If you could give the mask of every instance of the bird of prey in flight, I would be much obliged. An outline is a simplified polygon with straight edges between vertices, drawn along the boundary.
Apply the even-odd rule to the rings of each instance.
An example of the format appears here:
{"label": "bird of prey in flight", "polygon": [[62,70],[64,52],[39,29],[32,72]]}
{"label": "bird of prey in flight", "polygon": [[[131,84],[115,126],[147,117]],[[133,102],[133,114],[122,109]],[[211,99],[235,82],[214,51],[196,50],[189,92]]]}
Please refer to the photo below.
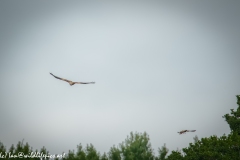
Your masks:
{"label": "bird of prey in flight", "polygon": [[61,78],[56,76],[51,73],[50,73],[52,76],[58,79],[68,82],[71,86],[75,84],[93,84],[96,82],[75,82],[65,79]]}
{"label": "bird of prey in flight", "polygon": [[185,134],[187,132],[195,132],[197,130],[183,130],[177,133],[181,134]]}

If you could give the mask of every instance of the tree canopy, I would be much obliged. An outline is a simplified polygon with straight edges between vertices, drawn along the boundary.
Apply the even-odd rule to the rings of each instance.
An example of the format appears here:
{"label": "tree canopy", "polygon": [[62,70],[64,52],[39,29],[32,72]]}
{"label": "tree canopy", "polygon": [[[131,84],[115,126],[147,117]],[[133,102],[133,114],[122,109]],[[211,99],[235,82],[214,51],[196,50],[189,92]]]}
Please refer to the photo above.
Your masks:
{"label": "tree canopy", "polygon": [[[198,136],[193,137],[194,143],[189,143],[189,146],[180,150],[172,151],[169,155],[169,150],[165,144],[160,148],[158,148],[158,154],[159,155],[155,156],[154,151],[151,146],[149,135],[146,132],[142,133],[134,132],[136,133],[131,132],[129,136],[121,143],[116,146],[114,145],[111,147],[108,153],[104,153],[101,155],[92,144],[87,144],[85,148],[80,144],[77,147],[76,153],[74,150],[69,150],[68,154],[63,157],[54,157],[55,160],[61,159],[66,160],[209,160],[235,160],[240,159],[240,96],[236,95],[238,107],[236,110],[232,109],[230,114],[225,114],[223,117],[230,127],[231,133],[227,135],[225,135],[218,137],[215,135],[199,139]],[[38,150],[33,151],[32,147],[28,143],[24,143],[24,140],[18,142],[16,146],[11,145],[9,151],[0,140],[0,159],[4,160],[8,159],[12,159],[16,160],[21,159],[37,160],[41,159],[37,155],[32,157],[27,157],[31,152],[38,153]],[[46,155],[51,155],[43,145],[39,153]],[[13,157],[17,155],[24,155],[21,157]],[[46,159],[50,159],[48,156]]]}

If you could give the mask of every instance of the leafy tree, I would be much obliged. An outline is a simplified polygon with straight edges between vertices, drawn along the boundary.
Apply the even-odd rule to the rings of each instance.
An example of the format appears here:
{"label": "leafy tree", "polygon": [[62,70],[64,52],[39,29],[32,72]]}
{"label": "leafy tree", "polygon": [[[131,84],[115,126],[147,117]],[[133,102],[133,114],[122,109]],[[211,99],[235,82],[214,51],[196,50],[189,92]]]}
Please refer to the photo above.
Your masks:
{"label": "leafy tree", "polygon": [[[238,106],[237,110],[231,109],[231,113],[223,116],[229,125],[231,132],[229,135],[225,135],[218,137],[214,135],[207,138],[198,139],[198,136],[193,137],[195,143],[190,143],[188,147],[184,148],[181,150],[172,151],[170,155],[167,155],[169,151],[165,145],[158,149],[159,156],[155,157],[151,146],[149,137],[146,132],[142,133],[135,133],[131,132],[129,136],[121,143],[117,147],[113,146],[107,154],[105,153],[101,156],[99,152],[95,148],[91,143],[89,146],[88,144],[84,150],[80,143],[77,147],[77,152],[69,150],[68,154],[61,159],[63,160],[126,160],[190,160],[235,160],[240,159],[240,96],[237,94],[237,102]],[[25,143],[19,141],[16,146],[12,145],[11,146],[8,151],[13,156],[21,153],[24,155],[29,155],[32,151],[32,149],[28,143],[24,144]],[[24,157],[20,158],[18,157],[9,157],[9,154],[5,158],[5,154],[7,150],[1,141],[0,143],[0,160],[7,160],[12,159],[16,160],[21,159],[25,159]],[[49,153],[44,146],[41,148],[39,153],[45,154],[47,157]],[[34,158],[27,158],[30,160],[39,160],[40,158],[36,157]],[[38,153],[37,149],[34,153]],[[60,159],[55,157],[56,160]]]}
{"label": "leafy tree", "polygon": [[[37,157],[35,157],[31,159],[35,160],[39,160],[41,159]],[[38,152],[37,148],[34,153],[34,154],[37,153],[38,153]]]}
{"label": "leafy tree", "polygon": [[240,96],[237,96],[237,103],[239,106],[237,110],[238,111],[233,111],[233,109],[231,109],[231,115],[227,114],[223,116],[229,125],[232,131],[228,136],[224,135],[220,137],[215,136],[211,136],[208,138],[203,138],[199,141],[197,136],[194,137],[194,144],[190,143],[188,148],[184,148],[182,149],[183,153],[183,155],[179,152],[173,151],[167,158],[167,160],[175,160],[173,159],[180,160],[182,159],[187,160],[209,160],[207,159],[213,160],[217,159],[226,160],[235,160],[240,159],[240,135],[239,137],[240,131]]}
{"label": "leafy tree", "polygon": [[236,111],[233,110],[235,109],[231,109],[231,115],[227,114],[223,116],[229,125],[229,126],[231,130],[232,131],[237,132],[240,136],[240,95],[235,96],[237,97],[237,101],[238,107]]}
{"label": "leafy tree", "polygon": [[[40,150],[40,154],[44,154],[42,155],[46,156],[44,155],[49,156],[49,153],[45,147],[44,145]],[[49,157],[46,157],[46,159],[49,159]],[[45,159],[45,158],[44,157],[44,159]]]}
{"label": "leafy tree", "polygon": [[184,148],[182,149],[185,154],[184,159],[188,160],[192,160],[211,159],[219,159],[223,160],[234,159],[240,159],[239,155],[238,150],[232,148],[234,147],[232,146],[239,147],[240,141],[240,135],[239,137],[236,133],[232,133],[228,135],[229,136],[224,135],[218,138],[217,136],[211,136],[208,138],[203,138],[199,141],[194,144],[190,143],[188,148]]}
{"label": "leafy tree", "polygon": [[0,142],[0,153],[5,153],[6,151],[6,147],[2,144],[4,143]]}
{"label": "leafy tree", "polygon": [[[22,140],[22,142],[19,141],[16,146],[16,147],[12,144],[7,153],[7,157],[6,155],[5,159],[19,160],[22,159],[26,159],[26,158],[30,160],[38,160],[41,158],[35,157],[28,157],[31,155],[32,151],[32,147],[27,143],[24,144],[23,141],[25,140]],[[2,160],[4,160],[3,158]]]}
{"label": "leafy tree", "polygon": [[165,143],[164,146],[161,147],[161,150],[159,147],[158,150],[159,156],[155,158],[157,159],[155,160],[163,160],[167,159],[165,158],[169,150],[167,148]]}
{"label": "leafy tree", "polygon": [[104,153],[101,157],[100,159],[103,160],[108,160],[107,154],[104,152]]}
{"label": "leafy tree", "polygon": [[165,159],[168,160],[183,160],[184,159],[180,152],[178,151],[172,151],[172,153]]}
{"label": "leafy tree", "polygon": [[120,149],[116,148],[118,147],[113,146],[112,148],[111,146],[109,153],[108,152],[109,158],[111,160],[121,160],[121,153]]}
{"label": "leafy tree", "polygon": [[23,153],[26,155],[30,153],[31,151],[32,153],[32,150],[28,143],[26,143],[24,147],[23,145]]}
{"label": "leafy tree", "polygon": [[100,160],[100,153],[97,152],[95,148],[92,144],[88,145],[88,143],[86,147],[84,150],[81,144],[80,143],[77,147],[77,152],[75,153],[73,149],[73,151],[69,150],[68,154],[62,159],[65,160]]}
{"label": "leafy tree", "polygon": [[6,153],[5,155],[6,151],[6,148],[2,142],[0,142],[0,158],[1,160],[5,160],[6,158],[5,159]]}
{"label": "leafy tree", "polygon": [[10,148],[9,149],[9,153],[15,153],[15,148],[13,144],[12,144]]}
{"label": "leafy tree", "polygon": [[99,160],[100,159],[100,155],[96,150],[95,148],[92,144],[88,145],[87,143],[85,154],[86,152],[86,159],[89,160]]}
{"label": "leafy tree", "polygon": [[75,156],[74,149],[72,152],[70,149],[66,157],[63,158],[63,160],[75,160]]}
{"label": "leafy tree", "polygon": [[77,147],[76,159],[82,160],[86,160],[86,155],[81,144],[80,143]]}
{"label": "leafy tree", "polygon": [[[28,155],[31,150],[29,145],[27,142],[24,146],[24,138],[21,143],[20,141],[19,141],[16,146],[16,148],[14,148],[14,145],[11,146],[9,150],[9,154],[8,158],[11,159],[18,160],[23,159],[24,154],[25,155]],[[16,156],[18,157],[15,157]]]}
{"label": "leafy tree", "polygon": [[121,152],[122,154],[122,158],[125,160],[152,160],[154,159],[153,150],[150,143],[149,138],[149,137],[145,131],[143,134],[137,133],[133,134],[131,131],[129,138],[128,136],[124,143],[123,141],[120,145]]}
{"label": "leafy tree", "polygon": [[[17,155],[20,153],[18,152],[23,152],[24,145],[23,142],[25,140],[22,140],[22,142],[19,141],[16,146],[16,147],[11,153],[11,155]],[[13,159],[17,159],[19,158],[15,158]],[[11,149],[12,151],[12,148]]]}

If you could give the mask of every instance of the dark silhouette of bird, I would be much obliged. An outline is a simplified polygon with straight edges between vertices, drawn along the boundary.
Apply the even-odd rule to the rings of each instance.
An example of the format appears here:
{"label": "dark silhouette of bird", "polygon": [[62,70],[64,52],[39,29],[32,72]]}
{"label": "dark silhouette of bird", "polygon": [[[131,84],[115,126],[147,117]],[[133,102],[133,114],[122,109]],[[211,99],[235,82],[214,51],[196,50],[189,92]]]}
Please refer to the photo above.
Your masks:
{"label": "dark silhouette of bird", "polygon": [[65,79],[61,78],[56,76],[51,73],[50,73],[52,76],[58,79],[68,82],[71,86],[75,84],[93,84],[96,82],[75,82]]}
{"label": "dark silhouette of bird", "polygon": [[187,132],[195,132],[197,130],[183,130],[177,133],[181,134],[185,134]]}

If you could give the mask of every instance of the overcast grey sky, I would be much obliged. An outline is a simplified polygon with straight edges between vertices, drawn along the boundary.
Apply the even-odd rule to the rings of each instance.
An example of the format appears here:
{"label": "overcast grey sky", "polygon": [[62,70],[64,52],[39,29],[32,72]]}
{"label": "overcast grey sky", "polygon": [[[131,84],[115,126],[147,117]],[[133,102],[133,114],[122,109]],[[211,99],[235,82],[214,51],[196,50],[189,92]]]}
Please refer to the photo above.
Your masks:
{"label": "overcast grey sky", "polygon": [[[1,77],[0,90],[0,139],[8,148],[24,138],[34,149],[40,149],[43,145],[53,154],[59,154],[75,148],[80,142],[84,147],[88,143],[92,143],[100,153],[108,152],[111,146],[120,144],[131,132],[146,132],[150,135],[151,144],[155,151],[165,143],[170,150],[186,148],[196,134],[200,138],[215,135],[221,136],[230,132],[229,127],[222,117],[225,113],[229,113],[231,108],[237,108],[235,95],[240,94],[240,62],[240,31],[240,1],[234,1],[145,1],[132,2],[88,1],[17,1],[1,0],[0,5],[0,73]],[[70,86],[65,82],[53,78],[49,72],[61,77],[76,81],[96,81],[95,85],[78,85]],[[196,129],[196,133],[189,133],[181,136],[176,133],[183,129]]]}

